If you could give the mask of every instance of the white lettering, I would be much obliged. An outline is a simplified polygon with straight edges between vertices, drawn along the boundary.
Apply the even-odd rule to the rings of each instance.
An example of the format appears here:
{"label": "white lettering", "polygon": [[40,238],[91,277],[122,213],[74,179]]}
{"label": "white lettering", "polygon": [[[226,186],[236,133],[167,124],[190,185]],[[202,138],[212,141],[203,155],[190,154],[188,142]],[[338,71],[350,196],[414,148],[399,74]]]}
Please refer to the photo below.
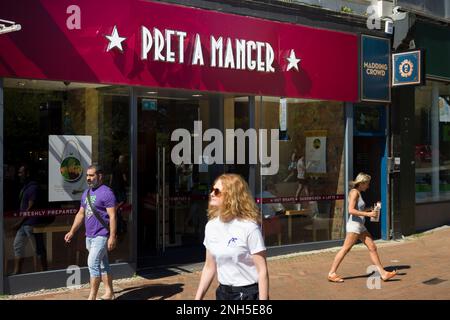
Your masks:
{"label": "white lettering", "polygon": [[[184,163],[187,164],[191,163],[190,155],[191,145],[191,138],[190,133],[187,129],[180,128],[173,131],[171,135],[171,141],[180,141],[180,138],[182,138],[181,142],[174,146],[171,152],[171,156],[172,162],[176,165],[180,165]],[[181,150],[183,153],[182,157],[180,154]]]}
{"label": "white lettering", "polygon": [[371,30],[376,29],[381,29],[381,20],[378,14],[378,11],[375,5],[371,5],[367,8],[366,12],[369,17],[368,18],[366,22],[366,24],[367,28]]}
{"label": "white lettering", "polygon": [[195,38],[194,47],[194,51],[192,61],[192,65],[196,65],[198,64],[202,66],[204,65],[204,62],[202,49],[201,45],[200,36],[199,34],[196,34]]}
{"label": "white lettering", "polygon": [[196,164],[200,164],[199,160],[201,159],[202,155],[202,122],[200,121],[194,121],[194,163]]}
{"label": "white lettering", "polygon": [[165,61],[165,59],[163,55],[160,53],[163,51],[164,47],[164,37],[160,30],[156,28],[154,28],[154,45],[155,43],[154,52],[154,60],[157,61],[162,60],[160,61]]}
{"label": "white lettering", "polygon": [[266,43],[266,72],[275,72],[275,70],[272,65],[274,61],[274,51],[270,44],[268,43]]}
{"label": "white lettering", "polygon": [[252,59],[252,50],[255,50],[256,46],[256,43],[253,41],[247,41],[247,68],[250,70],[254,70],[256,66],[256,62]]}
{"label": "white lettering", "polygon": [[[217,129],[212,128],[206,130],[203,137],[203,141],[212,141],[212,137],[215,140],[206,146],[203,152],[203,157],[207,159],[206,162],[208,165],[216,163],[217,164],[223,164],[223,145],[222,132]],[[214,157],[213,155],[214,152]]]}
{"label": "white lettering", "polygon": [[147,58],[147,56],[150,51],[153,44],[153,41],[151,33],[146,27],[142,26],[141,28],[142,32],[141,31],[142,37],[142,45],[141,58],[142,60],[146,60]]}
{"label": "white lettering", "polygon": [[219,63],[218,67],[223,67],[223,39],[224,38],[220,37],[216,40],[213,35],[212,37],[211,35],[211,62],[210,66],[212,67],[216,67],[216,59],[217,55],[216,51],[218,51]]}
{"label": "white lettering", "polygon": [[247,41],[243,40],[236,39],[235,43],[236,45],[236,68],[239,69],[245,70],[245,48],[246,42]]}
{"label": "white lettering", "polygon": [[165,30],[166,50],[166,61],[169,62],[175,62],[175,54],[171,49],[171,36],[175,34],[175,31],[171,30]]}
{"label": "white lettering", "polygon": [[184,39],[187,35],[186,32],[177,31],[176,34],[179,38],[179,63],[184,63]]}
{"label": "white lettering", "polygon": [[279,167],[279,129],[271,129],[271,138],[270,149],[271,157],[268,156],[268,152],[267,145],[268,147],[267,138],[267,129],[260,129],[259,134],[259,139],[260,143],[259,152],[260,152],[259,157],[261,165],[261,175],[273,175],[278,173]]}
{"label": "white lettering", "polygon": [[186,306],[184,303],[182,307],[177,307],[176,315],[203,315],[204,318],[207,318],[211,307],[196,307]]}
{"label": "white lettering", "polygon": [[66,270],[66,274],[71,274],[67,279],[66,283],[66,287],[72,289],[79,289],[81,286],[81,271],[79,266],[75,265],[70,265]]}
{"label": "white lettering", "polygon": [[[245,131],[242,129],[225,129],[226,141],[224,139],[222,131],[212,128],[208,129],[202,136],[202,121],[194,121],[194,132],[193,136],[194,150],[193,161],[191,154],[192,150],[191,145],[191,136],[188,130],[184,129],[176,129],[171,136],[171,141],[182,141],[173,147],[171,154],[172,162],[176,165],[196,163],[194,164],[223,164],[224,158],[224,141],[226,142],[225,150],[226,152],[225,162],[228,164],[234,164],[235,156],[237,153],[237,164],[246,164],[245,154],[248,154],[248,164],[257,164],[258,154],[258,144],[260,149],[259,158],[262,169],[261,174],[266,175],[273,175],[277,173],[279,169],[279,129],[271,129],[270,144],[270,156],[267,147],[268,143],[267,130],[263,129],[257,130],[252,128]],[[204,149],[202,154],[202,142],[211,142]],[[237,151],[235,154],[235,146]]]}
{"label": "white lettering", "polygon": [[264,47],[264,43],[260,42],[256,42],[257,50],[257,71],[261,71],[264,72],[264,63],[262,59],[262,48]]}
{"label": "white lettering", "polygon": [[227,40],[226,50],[225,61],[224,67],[226,68],[230,68],[235,69],[235,63],[233,55],[233,51],[231,39],[229,37]]}

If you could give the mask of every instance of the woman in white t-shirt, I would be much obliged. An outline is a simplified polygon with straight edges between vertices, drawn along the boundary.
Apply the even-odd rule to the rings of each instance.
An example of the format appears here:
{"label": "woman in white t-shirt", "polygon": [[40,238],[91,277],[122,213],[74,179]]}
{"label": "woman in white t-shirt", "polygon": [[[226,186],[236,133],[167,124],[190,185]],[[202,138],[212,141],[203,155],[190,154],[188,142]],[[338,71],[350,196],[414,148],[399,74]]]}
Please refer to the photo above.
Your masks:
{"label": "woman in white t-shirt", "polygon": [[266,259],[266,250],[260,227],[261,216],[247,184],[241,176],[234,174],[223,174],[216,179],[211,192],[208,208],[208,222],[205,228],[205,235],[204,244],[206,248],[206,258],[200,281],[195,298],[197,300],[202,300],[216,274],[219,282],[216,292],[216,300],[267,300],[269,283]]}

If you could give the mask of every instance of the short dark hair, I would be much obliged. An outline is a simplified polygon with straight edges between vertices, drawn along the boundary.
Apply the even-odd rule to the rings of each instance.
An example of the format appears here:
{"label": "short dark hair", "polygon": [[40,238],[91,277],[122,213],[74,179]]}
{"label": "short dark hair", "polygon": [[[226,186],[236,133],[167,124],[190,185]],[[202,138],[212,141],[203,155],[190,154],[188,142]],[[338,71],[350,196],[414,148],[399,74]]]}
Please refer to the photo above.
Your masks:
{"label": "short dark hair", "polygon": [[87,169],[87,170],[91,169],[95,169],[97,175],[103,174],[103,169],[101,165],[97,164],[91,164]]}

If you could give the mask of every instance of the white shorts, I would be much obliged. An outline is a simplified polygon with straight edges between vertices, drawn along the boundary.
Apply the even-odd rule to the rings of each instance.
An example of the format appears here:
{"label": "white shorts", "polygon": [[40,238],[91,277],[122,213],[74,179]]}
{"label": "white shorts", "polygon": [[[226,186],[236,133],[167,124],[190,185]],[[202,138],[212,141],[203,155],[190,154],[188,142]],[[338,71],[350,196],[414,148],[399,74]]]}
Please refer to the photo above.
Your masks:
{"label": "white shorts", "polygon": [[367,229],[364,224],[360,223],[355,221],[349,220],[346,225],[346,232],[350,232],[354,233],[359,234],[363,233],[367,231]]}

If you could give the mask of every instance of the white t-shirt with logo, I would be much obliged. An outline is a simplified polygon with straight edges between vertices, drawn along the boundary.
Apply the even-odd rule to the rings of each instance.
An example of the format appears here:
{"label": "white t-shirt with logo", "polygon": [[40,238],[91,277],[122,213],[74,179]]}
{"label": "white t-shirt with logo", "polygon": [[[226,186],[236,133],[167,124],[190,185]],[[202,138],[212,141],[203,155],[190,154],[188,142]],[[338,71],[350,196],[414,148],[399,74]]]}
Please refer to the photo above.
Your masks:
{"label": "white t-shirt with logo", "polygon": [[251,255],[266,250],[260,227],[254,221],[235,219],[227,223],[223,222],[218,218],[214,218],[208,222],[205,228],[205,235],[204,244],[214,258],[216,263],[219,283],[224,285],[239,286],[244,286],[253,284],[258,282],[258,275],[257,270]]}

